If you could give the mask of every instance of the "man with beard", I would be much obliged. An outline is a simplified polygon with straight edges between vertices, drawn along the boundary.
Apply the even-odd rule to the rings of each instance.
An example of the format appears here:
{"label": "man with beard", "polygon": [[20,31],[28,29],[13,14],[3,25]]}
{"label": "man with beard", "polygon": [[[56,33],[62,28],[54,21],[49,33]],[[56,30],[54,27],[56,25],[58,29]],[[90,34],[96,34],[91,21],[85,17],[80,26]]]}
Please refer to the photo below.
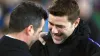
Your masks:
{"label": "man with beard", "polygon": [[[90,31],[88,25],[82,20],[81,20],[79,16],[80,12],[79,7],[76,1],[72,0],[58,0],[56,1],[55,1],[54,5],[53,5],[48,9],[49,13],[49,17],[48,21],[49,23],[48,27],[49,25],[48,29],[49,27],[49,32],[47,36],[43,36],[42,34],[43,37],[41,38],[44,38],[44,41],[39,40],[41,41],[40,42],[38,41],[36,42],[34,46],[33,45],[30,51],[33,56],[91,56],[96,54],[99,50],[99,45],[94,41],[90,38],[89,39],[90,35],[89,37]],[[41,43],[42,41],[42,45]]]}

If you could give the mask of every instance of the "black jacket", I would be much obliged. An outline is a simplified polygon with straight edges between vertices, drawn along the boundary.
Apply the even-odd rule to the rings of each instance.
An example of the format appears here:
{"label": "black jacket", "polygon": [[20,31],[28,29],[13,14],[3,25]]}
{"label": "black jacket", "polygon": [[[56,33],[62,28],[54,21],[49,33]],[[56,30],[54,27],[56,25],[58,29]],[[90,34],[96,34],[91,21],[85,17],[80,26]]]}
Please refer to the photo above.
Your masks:
{"label": "black jacket", "polygon": [[97,54],[99,51],[99,46],[96,44],[97,43],[92,40],[90,40],[91,36],[89,36],[90,32],[89,28],[88,28],[87,24],[84,23],[84,21],[81,21],[79,24],[79,25],[75,30],[71,36],[67,39],[66,40],[64,43],[58,45],[53,43],[52,38],[51,40],[51,35],[49,34],[45,37],[48,39],[45,39],[47,43],[45,44],[47,45],[43,45],[38,41],[34,44],[30,50],[31,54],[34,56],[93,56],[94,55],[95,56],[100,56],[99,54],[97,55]]}
{"label": "black jacket", "polygon": [[19,40],[14,39],[6,36],[3,36],[0,40],[0,56],[31,56],[30,52],[29,51],[28,45],[25,43]]}

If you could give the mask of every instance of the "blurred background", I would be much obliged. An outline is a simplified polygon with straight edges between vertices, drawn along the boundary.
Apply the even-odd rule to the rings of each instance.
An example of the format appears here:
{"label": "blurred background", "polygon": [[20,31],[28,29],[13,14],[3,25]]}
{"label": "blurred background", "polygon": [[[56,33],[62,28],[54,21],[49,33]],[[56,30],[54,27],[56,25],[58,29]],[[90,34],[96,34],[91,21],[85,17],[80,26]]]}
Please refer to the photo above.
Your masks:
{"label": "blurred background", "polygon": [[[100,3],[99,5],[100,1],[100,0],[77,0],[77,1],[79,5],[81,14],[80,12],[80,18],[84,20],[88,23],[91,30],[91,38],[99,43],[100,43]],[[11,11],[12,13],[13,8],[17,6],[20,2],[24,1],[28,1],[30,0],[0,0],[0,37],[1,37],[6,33],[7,29],[8,25],[9,27],[9,21]],[[52,4],[53,0],[31,0],[31,1],[35,1],[39,3],[45,7],[46,8],[47,8]],[[48,21],[47,19],[43,30],[43,31],[48,32]]]}

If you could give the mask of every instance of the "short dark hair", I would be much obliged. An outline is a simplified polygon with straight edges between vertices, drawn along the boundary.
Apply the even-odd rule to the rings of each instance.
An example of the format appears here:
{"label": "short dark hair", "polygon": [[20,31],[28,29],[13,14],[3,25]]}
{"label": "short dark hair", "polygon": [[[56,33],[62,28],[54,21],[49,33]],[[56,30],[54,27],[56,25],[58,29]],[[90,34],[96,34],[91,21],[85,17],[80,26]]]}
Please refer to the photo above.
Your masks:
{"label": "short dark hair", "polygon": [[26,1],[28,2],[23,2],[18,5],[12,12],[10,18],[9,27],[9,31],[12,32],[19,32],[23,30],[30,25],[33,25],[34,26],[34,30],[35,30],[40,26],[42,18],[43,19],[45,19],[45,21],[48,17],[47,11],[40,5],[36,3],[31,1]]}
{"label": "short dark hair", "polygon": [[79,7],[76,1],[74,0],[58,0],[54,2],[52,6],[48,9],[49,13],[56,16],[68,16],[68,20],[72,22],[74,22],[79,16],[80,12]]}

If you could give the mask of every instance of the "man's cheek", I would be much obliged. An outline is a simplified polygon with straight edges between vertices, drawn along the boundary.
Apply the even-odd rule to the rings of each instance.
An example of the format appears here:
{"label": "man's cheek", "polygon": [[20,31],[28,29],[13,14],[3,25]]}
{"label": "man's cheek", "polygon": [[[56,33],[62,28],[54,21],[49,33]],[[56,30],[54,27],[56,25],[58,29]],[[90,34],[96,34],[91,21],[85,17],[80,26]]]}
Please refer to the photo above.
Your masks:
{"label": "man's cheek", "polygon": [[63,33],[64,33],[68,30],[65,28],[61,29],[58,30]]}

